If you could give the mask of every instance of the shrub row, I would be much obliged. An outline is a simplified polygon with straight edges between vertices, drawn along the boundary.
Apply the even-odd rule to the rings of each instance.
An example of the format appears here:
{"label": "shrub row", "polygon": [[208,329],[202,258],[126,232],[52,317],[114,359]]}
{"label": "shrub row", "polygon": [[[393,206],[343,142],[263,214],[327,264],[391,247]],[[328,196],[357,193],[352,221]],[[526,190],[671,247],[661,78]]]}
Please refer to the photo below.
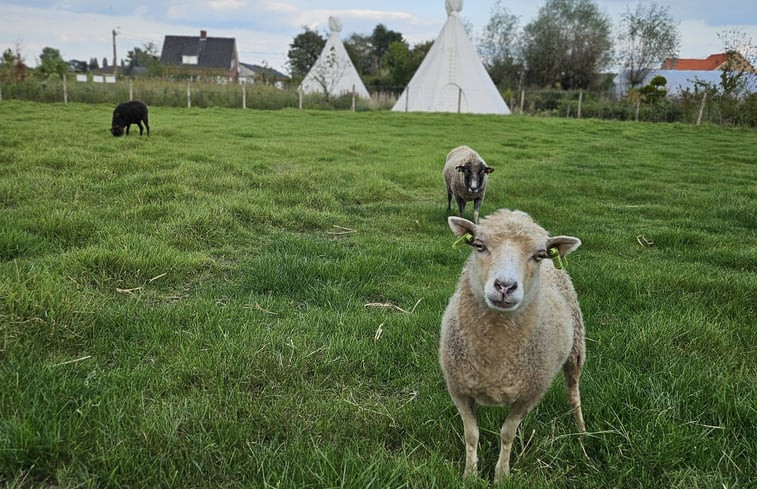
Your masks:
{"label": "shrub row", "polygon": [[[351,95],[329,98],[319,95],[300,95],[295,88],[281,89],[265,85],[240,85],[209,82],[192,82],[158,79],[123,79],[115,83],[101,83],[68,81],[66,85],[67,100],[88,103],[117,103],[132,98],[140,99],[149,105],[178,107],[193,106],[197,107],[252,108],[270,110],[293,108],[333,110],[351,110],[353,103]],[[608,92],[601,93],[555,90],[528,90],[522,102],[518,94],[506,93],[505,97],[513,112],[520,113],[522,104],[524,114],[555,117],[578,117],[580,104],[580,117],[619,120],[637,120],[635,103],[627,98],[619,98]],[[701,121],[724,125],[757,127],[757,92],[742,99],[718,95],[711,96],[706,100]],[[650,122],[677,122],[696,123],[699,114],[702,99],[700,94],[686,93],[678,98],[667,98],[655,103],[642,103],[638,109],[638,120]],[[3,98],[50,102],[64,101],[63,80],[50,79],[45,81],[30,81],[2,84],[0,94]],[[393,105],[397,96],[391,91],[373,93],[371,101],[355,100],[355,110],[389,110]]]}

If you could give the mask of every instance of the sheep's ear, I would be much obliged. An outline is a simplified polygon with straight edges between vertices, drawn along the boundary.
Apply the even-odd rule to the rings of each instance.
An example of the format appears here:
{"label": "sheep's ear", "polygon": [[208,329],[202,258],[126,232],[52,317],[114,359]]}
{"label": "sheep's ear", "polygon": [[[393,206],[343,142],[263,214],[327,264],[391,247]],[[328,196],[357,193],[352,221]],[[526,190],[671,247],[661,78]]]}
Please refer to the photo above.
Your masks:
{"label": "sheep's ear", "polygon": [[548,238],[546,246],[548,250],[555,247],[559,252],[559,256],[564,257],[577,249],[582,244],[579,238],[568,236],[557,236]]}
{"label": "sheep's ear", "polygon": [[472,237],[476,235],[476,225],[472,222],[464,218],[459,217],[455,216],[448,216],[448,224],[453,233],[457,236],[462,237],[469,233]]}
{"label": "sheep's ear", "polygon": [[495,169],[491,167],[487,167],[485,170],[485,173],[488,174],[489,174],[495,171]]}

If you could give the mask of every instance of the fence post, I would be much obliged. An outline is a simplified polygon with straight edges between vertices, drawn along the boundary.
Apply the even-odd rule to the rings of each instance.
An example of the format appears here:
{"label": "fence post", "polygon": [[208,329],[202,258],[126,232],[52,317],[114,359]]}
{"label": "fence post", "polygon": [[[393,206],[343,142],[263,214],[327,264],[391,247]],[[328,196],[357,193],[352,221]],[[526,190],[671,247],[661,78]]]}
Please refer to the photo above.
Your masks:
{"label": "fence post", "polygon": [[247,108],[246,99],[246,83],[242,83],[242,108],[245,109]]}
{"label": "fence post", "polygon": [[129,100],[133,100],[134,99],[133,94],[133,87],[132,80],[133,79],[129,78]]}
{"label": "fence post", "polygon": [[520,106],[520,114],[523,115],[524,111],[524,105],[525,89],[522,89],[521,91]]}
{"label": "fence post", "polygon": [[67,78],[65,74],[63,76],[63,94],[64,104],[67,104],[68,100],[67,87]]}
{"label": "fence post", "polygon": [[303,92],[301,88],[299,91],[298,89],[299,103],[299,110],[302,110],[303,106]]}
{"label": "fence post", "polygon": [[352,90],[352,104],[351,108],[352,112],[355,112],[356,108],[356,91],[355,86],[353,83]]}
{"label": "fence post", "polygon": [[696,124],[698,127],[701,123],[702,118],[706,100],[707,96],[707,92],[705,92],[702,99],[699,110],[697,119]]}
{"label": "fence post", "polygon": [[457,112],[458,114],[461,113],[461,108],[462,92],[462,88],[459,88],[458,95]]}
{"label": "fence post", "polygon": [[409,104],[409,94],[410,88],[409,84],[406,88],[405,92],[406,96],[405,105],[405,112],[408,112]]}
{"label": "fence post", "polygon": [[190,83],[190,79],[187,79],[187,107],[190,108],[191,108],[191,100]]}
{"label": "fence post", "polygon": [[0,101],[2,101],[2,86],[0,83]]}
{"label": "fence post", "polygon": [[582,108],[582,99],[583,93],[581,90],[579,93],[579,97],[577,113],[577,118],[579,119],[581,118]]}
{"label": "fence post", "polygon": [[640,104],[641,100],[641,96],[639,95],[636,100],[635,115],[635,121],[638,122],[639,120]]}

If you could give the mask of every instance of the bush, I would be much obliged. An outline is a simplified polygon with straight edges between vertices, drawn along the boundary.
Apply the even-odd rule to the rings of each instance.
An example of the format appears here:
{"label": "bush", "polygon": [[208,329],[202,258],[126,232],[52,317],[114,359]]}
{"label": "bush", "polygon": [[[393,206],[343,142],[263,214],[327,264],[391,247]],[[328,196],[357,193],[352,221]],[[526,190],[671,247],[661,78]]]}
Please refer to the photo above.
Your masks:
{"label": "bush", "polygon": [[744,98],[742,103],[741,118],[739,122],[740,125],[745,125],[751,127],[757,127],[757,93],[753,93]]}
{"label": "bush", "polygon": [[[650,104],[649,94],[639,110],[639,120],[653,122],[696,122],[701,104],[703,93],[708,93],[702,120],[718,124],[757,126],[757,94],[751,94],[742,99],[721,95],[715,88],[702,87],[693,91],[688,91],[674,99],[657,97],[659,90],[652,92],[655,102]],[[116,83],[77,82],[70,74],[67,80],[68,100],[72,102],[115,104],[134,98],[142,100],[149,106],[187,107],[187,80],[164,78],[122,78]],[[525,91],[524,110],[528,114],[550,117],[577,117],[579,99],[582,93],[581,117],[626,121],[636,119],[635,102],[627,98],[618,99],[609,92],[550,90],[529,90]],[[242,85],[207,81],[189,83],[191,106],[199,107],[242,108],[244,95],[247,108],[269,110],[300,107],[300,95],[295,87],[280,89],[268,85],[258,84]],[[47,102],[63,102],[63,79],[52,77],[43,81],[31,80],[1,84],[3,98]],[[302,108],[310,110],[350,110],[353,104],[351,95],[327,98],[319,94],[310,94],[302,96]],[[356,99],[355,110],[390,110],[394,104],[401,87],[384,87],[380,90],[372,90],[372,100]],[[513,112],[519,112],[520,93],[505,92],[503,96]],[[649,85],[659,87],[659,81]]]}
{"label": "bush", "polygon": [[641,107],[639,119],[643,121],[654,122],[680,122],[682,119],[683,113],[678,105],[675,101],[666,99],[651,105]]}

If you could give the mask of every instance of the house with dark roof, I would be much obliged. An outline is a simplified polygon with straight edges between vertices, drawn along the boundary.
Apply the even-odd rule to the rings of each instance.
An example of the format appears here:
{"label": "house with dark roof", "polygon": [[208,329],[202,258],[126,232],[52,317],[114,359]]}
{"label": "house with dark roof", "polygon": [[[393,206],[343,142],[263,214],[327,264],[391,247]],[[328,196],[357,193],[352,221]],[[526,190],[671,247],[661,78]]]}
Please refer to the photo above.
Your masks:
{"label": "house with dark roof", "polygon": [[240,62],[239,77],[240,83],[256,83],[271,84],[279,88],[283,88],[290,80],[288,76],[270,67]]}
{"label": "house with dark roof", "polygon": [[226,78],[237,83],[239,76],[239,63],[236,42],[235,38],[207,37],[207,30],[200,30],[200,36],[181,36],[165,35],[160,60],[166,74],[184,74],[197,77]]}

